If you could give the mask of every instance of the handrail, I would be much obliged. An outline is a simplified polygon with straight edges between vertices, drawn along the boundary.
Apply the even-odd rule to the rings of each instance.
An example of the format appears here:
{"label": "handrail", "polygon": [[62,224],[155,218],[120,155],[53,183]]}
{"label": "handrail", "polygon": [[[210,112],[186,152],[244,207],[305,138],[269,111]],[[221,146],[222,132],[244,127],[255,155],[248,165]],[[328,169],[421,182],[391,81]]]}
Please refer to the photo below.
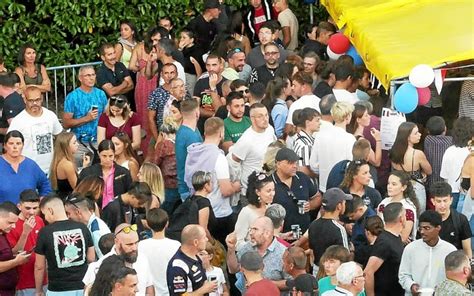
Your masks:
{"label": "handrail", "polygon": [[[47,72],[52,72],[52,75],[49,75],[52,85],[51,91],[45,94],[45,107],[53,111],[60,117],[59,111],[61,102],[64,105],[64,101],[68,93],[76,88],[76,69],[85,66],[96,66],[101,64],[101,61],[96,61],[96,62],[77,64],[48,67],[46,67]],[[62,82],[58,80],[58,71],[62,71],[63,77]],[[50,101],[50,96],[54,96],[54,106],[49,107],[52,103]],[[58,86],[61,82],[63,88],[62,94],[58,90]],[[72,79],[68,79],[68,70],[72,70]],[[68,85],[68,83],[72,83],[72,85]],[[61,112],[63,108],[62,106]]]}

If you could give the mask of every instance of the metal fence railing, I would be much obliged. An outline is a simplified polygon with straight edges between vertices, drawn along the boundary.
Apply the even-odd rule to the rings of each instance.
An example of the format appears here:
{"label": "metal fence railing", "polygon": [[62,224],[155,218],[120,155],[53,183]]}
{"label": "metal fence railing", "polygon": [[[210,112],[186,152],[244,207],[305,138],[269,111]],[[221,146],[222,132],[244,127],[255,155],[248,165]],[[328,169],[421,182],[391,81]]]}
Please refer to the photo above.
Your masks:
{"label": "metal fence railing", "polygon": [[45,107],[55,112],[59,117],[59,112],[62,112],[63,110],[64,101],[68,93],[75,89],[77,87],[77,83],[76,72],[78,72],[79,68],[83,66],[95,66],[101,64],[101,62],[93,62],[89,63],[48,67],[46,69],[51,82],[51,92],[45,93]]}

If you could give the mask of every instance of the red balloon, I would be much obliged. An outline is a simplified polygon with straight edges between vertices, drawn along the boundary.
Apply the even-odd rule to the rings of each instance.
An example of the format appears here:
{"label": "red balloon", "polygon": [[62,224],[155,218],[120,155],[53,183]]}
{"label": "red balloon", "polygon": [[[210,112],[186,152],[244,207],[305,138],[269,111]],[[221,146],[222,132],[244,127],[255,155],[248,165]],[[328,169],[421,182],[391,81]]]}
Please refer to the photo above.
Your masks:
{"label": "red balloon", "polygon": [[328,45],[332,52],[333,52],[337,54],[343,54],[348,50],[349,50],[351,44],[349,40],[346,36],[341,33],[334,33],[330,38],[328,42]]}
{"label": "red balloon", "polygon": [[418,98],[418,104],[419,106],[426,105],[429,101],[431,97],[431,92],[428,86],[425,88],[417,88]]}

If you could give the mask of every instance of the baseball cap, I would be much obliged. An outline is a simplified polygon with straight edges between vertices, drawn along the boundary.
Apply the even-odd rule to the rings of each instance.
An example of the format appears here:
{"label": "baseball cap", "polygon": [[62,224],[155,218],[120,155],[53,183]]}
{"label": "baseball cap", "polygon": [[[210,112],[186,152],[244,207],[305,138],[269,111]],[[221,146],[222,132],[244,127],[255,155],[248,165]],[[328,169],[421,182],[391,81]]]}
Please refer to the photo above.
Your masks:
{"label": "baseball cap", "polygon": [[240,263],[242,268],[249,271],[257,271],[263,269],[263,259],[258,252],[254,251],[248,251],[241,256]]}
{"label": "baseball cap", "polygon": [[334,211],[339,203],[340,203],[345,200],[352,200],[353,196],[349,194],[344,193],[340,188],[332,188],[328,190],[323,194],[322,205],[326,211]]}
{"label": "baseball cap", "polygon": [[290,162],[294,162],[300,160],[301,158],[292,150],[288,148],[284,147],[283,146],[277,153],[275,157],[275,160],[278,161],[286,160]]}
{"label": "baseball cap", "polygon": [[207,9],[220,8],[220,4],[218,0],[206,0],[204,4],[204,9]]}

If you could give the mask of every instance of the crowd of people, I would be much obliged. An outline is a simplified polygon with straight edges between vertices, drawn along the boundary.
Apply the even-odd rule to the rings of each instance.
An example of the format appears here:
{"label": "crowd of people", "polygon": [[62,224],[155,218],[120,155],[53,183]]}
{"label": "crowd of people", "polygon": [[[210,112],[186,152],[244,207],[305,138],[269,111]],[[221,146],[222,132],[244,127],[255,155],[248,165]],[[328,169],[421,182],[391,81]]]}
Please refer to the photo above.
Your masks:
{"label": "crowd of people", "polygon": [[45,66],[38,62],[34,44],[26,44],[20,49],[16,71],[0,73],[1,118],[0,133],[3,151],[0,162],[0,295],[9,295],[324,295],[472,295],[470,290],[474,221],[471,190],[474,184],[474,81],[462,82],[458,116],[449,130],[442,112],[442,100],[433,85],[430,103],[420,107],[399,126],[390,149],[382,145],[381,126],[382,109],[391,105],[388,97],[369,71],[346,55],[330,61],[326,49],[330,36],[339,30],[330,19],[307,27],[304,44],[298,41],[298,20],[285,0],[251,0],[245,10],[237,10],[217,0],[205,0],[203,10],[177,35],[171,18],[165,16],[142,35],[130,21],[121,21],[118,43],[104,43],[98,51],[103,62],[97,69],[85,65],[78,70],[80,85],[66,96],[61,116],[43,107],[45,94],[52,89]]}

